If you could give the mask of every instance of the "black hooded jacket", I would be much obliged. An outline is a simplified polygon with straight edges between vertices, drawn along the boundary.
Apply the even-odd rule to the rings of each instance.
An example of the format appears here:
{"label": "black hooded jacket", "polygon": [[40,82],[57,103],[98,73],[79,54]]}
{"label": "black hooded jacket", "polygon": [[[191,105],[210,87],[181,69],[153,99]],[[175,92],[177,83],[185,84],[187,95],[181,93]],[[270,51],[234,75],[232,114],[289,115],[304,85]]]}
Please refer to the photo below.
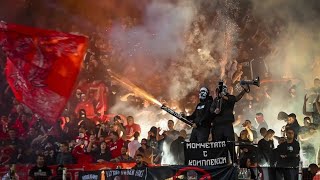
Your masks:
{"label": "black hooded jacket", "polygon": [[210,107],[213,101],[213,100],[212,96],[206,96],[208,97],[204,100],[201,100],[196,107],[196,108],[193,113],[189,116],[186,117],[188,120],[196,124],[198,128],[199,127],[206,127],[210,128],[211,124],[211,118]]}

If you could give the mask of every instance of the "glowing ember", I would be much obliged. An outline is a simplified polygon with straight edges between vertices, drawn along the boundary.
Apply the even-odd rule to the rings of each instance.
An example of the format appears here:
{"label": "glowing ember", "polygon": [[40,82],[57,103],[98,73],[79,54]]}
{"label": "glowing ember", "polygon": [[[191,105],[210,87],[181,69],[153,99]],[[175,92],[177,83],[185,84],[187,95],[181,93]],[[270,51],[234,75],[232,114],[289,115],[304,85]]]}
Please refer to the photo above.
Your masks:
{"label": "glowing ember", "polygon": [[108,71],[112,78],[120,83],[125,87],[129,89],[137,95],[143,98],[160,106],[162,106],[162,104],[151,95],[145,91],[135,85],[127,79],[109,70],[110,71]]}

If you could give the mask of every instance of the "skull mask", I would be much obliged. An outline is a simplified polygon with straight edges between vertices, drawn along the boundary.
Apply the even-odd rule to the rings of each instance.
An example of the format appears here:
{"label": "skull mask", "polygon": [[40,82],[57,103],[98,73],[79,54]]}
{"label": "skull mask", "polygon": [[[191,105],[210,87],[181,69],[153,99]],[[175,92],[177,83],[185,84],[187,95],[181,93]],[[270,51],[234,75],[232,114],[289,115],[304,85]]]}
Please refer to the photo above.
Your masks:
{"label": "skull mask", "polygon": [[209,94],[209,92],[207,88],[206,87],[202,87],[199,92],[199,99],[201,100],[205,100]]}
{"label": "skull mask", "polygon": [[228,89],[226,85],[224,83],[222,90],[222,95],[224,95],[224,96],[228,94]]}

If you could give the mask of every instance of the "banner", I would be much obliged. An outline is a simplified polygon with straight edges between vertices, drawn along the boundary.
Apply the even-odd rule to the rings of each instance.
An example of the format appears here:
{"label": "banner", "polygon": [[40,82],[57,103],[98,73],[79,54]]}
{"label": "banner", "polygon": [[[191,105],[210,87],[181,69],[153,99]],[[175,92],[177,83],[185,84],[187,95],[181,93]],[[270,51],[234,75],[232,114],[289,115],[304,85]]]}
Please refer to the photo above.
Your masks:
{"label": "banner", "polygon": [[121,169],[109,170],[105,170],[104,173],[105,179],[109,179],[124,180],[138,180],[147,179],[147,168],[143,168],[145,169]]}
{"label": "banner", "polygon": [[79,174],[79,180],[101,180],[101,171],[80,171]]}
{"label": "banner", "polygon": [[87,47],[87,37],[47,30],[0,22],[0,46],[7,56],[6,73],[7,81],[11,88],[17,100],[23,103],[36,113],[46,120],[48,123],[53,124],[60,115],[74,87]]}
{"label": "banner", "polygon": [[224,141],[219,141],[217,142],[196,143],[190,142],[186,142],[184,148],[185,146],[184,156],[185,154],[185,165],[194,166],[217,166],[226,165],[228,162],[228,152],[226,146],[226,142]]}

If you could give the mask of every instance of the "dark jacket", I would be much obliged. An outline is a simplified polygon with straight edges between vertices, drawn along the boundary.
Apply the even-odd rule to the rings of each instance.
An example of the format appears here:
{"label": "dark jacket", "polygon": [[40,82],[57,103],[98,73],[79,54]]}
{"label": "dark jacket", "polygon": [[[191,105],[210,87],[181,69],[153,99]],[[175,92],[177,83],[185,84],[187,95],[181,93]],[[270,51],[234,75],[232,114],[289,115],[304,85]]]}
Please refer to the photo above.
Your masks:
{"label": "dark jacket", "polygon": [[173,158],[174,158],[176,164],[181,165],[185,164],[184,163],[184,145],[185,139],[183,137],[179,136],[178,138],[171,143],[170,149],[170,153],[171,153]]}
{"label": "dark jacket", "polygon": [[196,107],[196,108],[192,114],[192,115],[186,117],[187,119],[193,123],[194,123],[199,127],[206,127],[210,128],[211,120],[212,119],[210,111],[210,107],[213,101],[213,98],[210,96],[208,96],[204,101],[200,101]]}
{"label": "dark jacket", "polygon": [[[295,140],[294,139],[292,143],[285,142],[277,146],[277,152],[278,158],[277,167],[293,167],[295,168],[299,166],[300,156],[299,158],[300,147],[299,142]],[[286,155],[286,157],[285,158],[281,158],[280,155]]]}
{"label": "dark jacket", "polygon": [[[236,97],[233,95],[227,94],[228,100],[222,100],[222,103],[220,113],[213,115],[215,116],[214,119],[213,124],[216,125],[232,124],[235,120],[233,112],[235,103],[236,103]],[[214,112],[216,108],[219,108],[219,102],[217,96],[213,101],[213,102],[210,109],[212,114]]]}
{"label": "dark jacket", "polygon": [[56,162],[58,164],[64,164],[62,165],[69,164],[73,164],[74,160],[72,154],[68,152],[66,153],[60,153],[57,155]]}
{"label": "dark jacket", "polygon": [[301,127],[297,121],[296,119],[292,124],[288,124],[287,123],[286,128],[292,128],[293,129],[295,134],[294,135],[294,136],[296,140],[299,134],[300,130]]}

